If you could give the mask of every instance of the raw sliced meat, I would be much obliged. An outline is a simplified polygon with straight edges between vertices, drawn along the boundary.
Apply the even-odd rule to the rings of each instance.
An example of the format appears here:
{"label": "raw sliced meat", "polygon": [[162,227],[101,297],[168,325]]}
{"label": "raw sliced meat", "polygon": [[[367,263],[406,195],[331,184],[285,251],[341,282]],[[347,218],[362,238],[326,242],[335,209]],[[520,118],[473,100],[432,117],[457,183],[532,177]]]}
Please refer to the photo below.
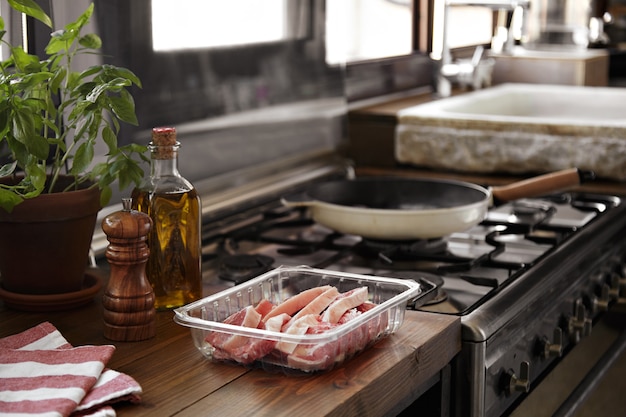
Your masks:
{"label": "raw sliced meat", "polygon": [[[319,315],[315,314],[311,314],[301,317],[292,323],[284,332],[285,334],[296,335],[302,335],[306,334],[309,328],[316,326],[320,323],[320,319]],[[282,352],[289,354],[293,352],[298,345],[297,343],[287,342],[282,341],[277,343],[276,348]]]}
{"label": "raw sliced meat", "polygon": [[261,314],[262,318],[265,318],[270,311],[275,308],[275,305],[271,302],[268,300],[264,299],[259,302],[255,308],[256,311],[260,314]]}
{"label": "raw sliced meat", "polygon": [[282,314],[269,318],[264,324],[264,329],[271,331],[277,332],[281,332],[282,329],[285,323],[286,323],[292,318],[287,314],[282,312]]}
{"label": "raw sliced meat", "polygon": [[214,351],[213,356],[215,359],[226,360],[232,360],[244,364],[250,364],[264,357],[274,350],[276,343],[276,341],[258,338],[245,337],[246,343],[238,345],[230,350],[225,350],[218,347]]}
{"label": "raw sliced meat", "polygon": [[[229,324],[257,328],[261,319],[261,315],[251,306],[249,306],[233,314],[224,320],[224,324]],[[217,346],[226,351],[234,347],[238,344],[246,343],[243,336],[216,331],[209,334],[206,339],[212,346]]]}
{"label": "raw sliced meat", "polygon": [[264,317],[264,321],[274,316],[284,313],[288,314],[292,316],[302,309],[318,296],[331,287],[332,286],[326,285],[327,286],[314,287],[297,294],[285,300],[277,306]]}
{"label": "raw sliced meat", "polygon": [[[234,360],[241,363],[248,364],[263,357],[273,350],[277,341],[274,341],[240,335],[218,332],[213,332],[207,336],[206,341],[211,344],[214,348],[213,356],[217,359],[226,360]],[[261,321],[261,315],[253,306],[249,306],[228,317],[224,323],[253,328],[263,328],[263,324]],[[281,316],[276,319],[281,321],[277,328],[281,327],[285,318]]]}
{"label": "raw sliced meat", "polygon": [[[338,339],[325,344],[315,344],[307,345],[301,343],[287,359],[290,366],[309,372],[330,369],[333,365],[351,357],[376,341],[386,328],[386,313],[383,318],[379,317],[374,318],[349,332],[341,335]],[[336,324],[322,321],[317,325],[309,328],[308,333],[312,334],[323,333],[355,319],[362,314],[360,305],[345,312]]]}
{"label": "raw sliced meat", "polygon": [[324,311],[340,294],[338,290],[334,287],[331,287],[319,295],[303,308],[292,317],[291,321],[287,323],[286,328],[287,329],[297,320],[302,317],[311,314],[318,315]]}
{"label": "raw sliced meat", "polygon": [[357,308],[352,308],[344,313],[337,322],[338,325],[347,323],[347,322],[352,320],[356,318],[362,314]]}
{"label": "raw sliced meat", "polygon": [[322,320],[332,323],[337,323],[343,314],[347,311],[360,305],[367,301],[368,293],[368,287],[360,287],[339,295],[329,306],[322,315]]}
{"label": "raw sliced meat", "polygon": [[362,305],[357,306],[357,310],[363,313],[368,311],[376,307],[377,305],[377,304],[367,301],[361,304]]}
{"label": "raw sliced meat", "polygon": [[297,351],[287,357],[287,365],[292,368],[298,369],[303,371],[310,372],[329,369],[333,367],[335,363],[338,363],[344,360],[344,354],[336,349],[339,343],[336,342],[320,345],[314,345],[307,349],[307,348],[301,345]]}
{"label": "raw sliced meat", "polygon": [[[308,344],[305,337],[302,342],[273,341],[260,338],[213,332],[206,339],[213,347],[213,359],[231,360],[244,364],[249,364],[260,359],[269,363],[275,363],[308,372],[328,369],[352,356],[377,340],[380,334],[386,330],[388,316],[386,312],[383,317],[377,317],[325,343],[313,342]],[[228,317],[224,322],[247,327],[252,327],[292,335],[321,334],[348,323],[377,305],[368,301],[368,287],[360,287],[342,294],[334,287],[327,285],[309,289],[276,305],[267,300],[263,300],[254,308],[250,306]]]}
{"label": "raw sliced meat", "polygon": [[[245,313],[242,319],[242,322],[238,325],[245,327],[253,328],[257,328],[261,322],[261,315],[251,306],[244,308],[243,310]],[[237,335],[233,335],[225,340],[223,342],[220,346],[222,349],[227,351],[232,350],[242,345],[247,343],[249,338],[247,336]],[[238,324],[236,323],[228,323],[231,324]]]}
{"label": "raw sliced meat", "polygon": [[[367,323],[347,333],[342,335],[337,339],[324,344],[299,344],[297,347],[287,358],[289,366],[309,372],[328,369],[347,358],[352,356],[363,348],[372,340],[368,338],[369,331]],[[355,308],[352,308],[344,313],[336,324],[321,320],[317,325],[309,327],[307,334],[317,334],[324,333],[341,325],[363,314]]]}

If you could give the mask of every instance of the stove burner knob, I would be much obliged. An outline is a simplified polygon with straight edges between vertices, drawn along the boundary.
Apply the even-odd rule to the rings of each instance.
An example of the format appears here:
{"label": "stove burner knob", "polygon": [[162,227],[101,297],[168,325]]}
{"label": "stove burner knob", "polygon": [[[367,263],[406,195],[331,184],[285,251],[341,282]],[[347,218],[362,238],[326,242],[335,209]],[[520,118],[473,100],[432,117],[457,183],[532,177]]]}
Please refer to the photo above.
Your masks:
{"label": "stove burner knob", "polygon": [[552,343],[546,335],[540,340],[539,345],[540,346],[539,350],[540,356],[546,359],[553,357],[561,357],[563,350],[563,333],[561,328],[558,327],[554,330]]}
{"label": "stove burner knob", "polygon": [[618,303],[621,304],[626,304],[626,278],[620,278],[619,281],[619,288],[620,286],[619,292]]}
{"label": "stove burner knob", "polygon": [[504,373],[502,378],[503,388],[507,396],[515,392],[529,392],[530,386],[530,364],[527,360],[520,363],[520,374],[519,378],[515,373],[514,370],[510,369]]}
{"label": "stove burner knob", "polygon": [[583,303],[582,299],[577,299],[574,305],[574,315],[569,318],[568,323],[568,328],[571,340],[574,343],[578,343],[582,337],[586,337],[591,333],[592,325],[592,320],[587,317],[586,309]]}
{"label": "stove burner knob", "polygon": [[622,285],[621,280],[619,275],[615,273],[612,273],[608,279],[609,283],[609,297],[611,300],[618,301],[620,297],[620,288]]}
{"label": "stove burner knob", "polygon": [[588,302],[588,306],[592,315],[594,315],[600,312],[605,312],[609,310],[609,305],[612,300],[609,293],[610,289],[608,284],[604,283],[599,287],[599,295],[593,295],[589,296]]}

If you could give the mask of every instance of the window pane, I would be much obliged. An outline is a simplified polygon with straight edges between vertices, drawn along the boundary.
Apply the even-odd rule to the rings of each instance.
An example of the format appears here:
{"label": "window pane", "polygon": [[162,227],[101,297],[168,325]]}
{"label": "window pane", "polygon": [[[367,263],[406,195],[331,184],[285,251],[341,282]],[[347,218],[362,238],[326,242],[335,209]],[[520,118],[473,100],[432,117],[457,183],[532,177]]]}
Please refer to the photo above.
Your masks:
{"label": "window pane", "polygon": [[153,49],[157,51],[170,51],[174,50],[230,46],[275,41],[286,38],[286,4],[288,0],[178,0],[174,3],[170,0],[152,0],[152,26]]}
{"label": "window pane", "polygon": [[326,52],[327,62],[332,64],[382,58],[394,56],[406,55],[412,52],[412,0],[327,0],[326,35]]}
{"label": "window pane", "polygon": [[[447,38],[447,42],[450,49],[474,45],[485,44],[490,44],[493,35],[492,28],[493,10],[487,7],[473,6],[448,6]],[[435,7],[433,19],[433,42],[432,49],[434,58],[439,59],[443,46],[444,6],[445,0],[435,0]]]}
{"label": "window pane", "polygon": [[452,7],[449,17],[449,21],[448,40],[452,48],[481,44],[490,44],[492,36],[492,10],[484,7]]}

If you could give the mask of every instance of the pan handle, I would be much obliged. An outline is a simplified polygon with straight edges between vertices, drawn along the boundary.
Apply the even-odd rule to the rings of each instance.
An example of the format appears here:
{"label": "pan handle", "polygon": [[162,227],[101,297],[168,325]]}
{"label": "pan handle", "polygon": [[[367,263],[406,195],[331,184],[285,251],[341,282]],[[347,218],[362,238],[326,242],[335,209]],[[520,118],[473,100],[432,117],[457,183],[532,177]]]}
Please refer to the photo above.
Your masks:
{"label": "pan handle", "polygon": [[282,197],[281,200],[282,204],[288,207],[306,207],[311,206],[315,204],[315,200],[313,200],[305,193],[298,193]]}
{"label": "pan handle", "polygon": [[559,191],[579,185],[584,182],[595,179],[595,174],[593,171],[581,170],[577,168],[571,168],[546,174],[510,184],[502,186],[495,186],[491,188],[492,194],[495,201],[504,202],[524,198],[535,197]]}

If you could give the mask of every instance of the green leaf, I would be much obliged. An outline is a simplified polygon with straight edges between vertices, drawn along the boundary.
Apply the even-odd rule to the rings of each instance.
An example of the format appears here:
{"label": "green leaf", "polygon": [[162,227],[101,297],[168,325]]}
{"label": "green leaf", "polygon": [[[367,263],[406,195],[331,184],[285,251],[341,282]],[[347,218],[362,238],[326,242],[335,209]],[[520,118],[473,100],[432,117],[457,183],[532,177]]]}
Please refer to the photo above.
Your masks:
{"label": "green leaf", "polygon": [[137,187],[143,179],[144,175],[144,173],[142,169],[137,165],[133,163],[131,165],[129,162],[128,167],[128,177]]}
{"label": "green leaf", "polygon": [[93,13],[94,8],[94,4],[92,2],[85,11],[81,15],[77,20],[65,26],[66,31],[72,31],[79,32],[89,21]]}
{"label": "green leaf", "polygon": [[68,118],[70,121],[74,121],[83,117],[85,117],[94,112],[89,110],[92,105],[93,107],[93,103],[86,101],[80,101],[75,104]]}
{"label": "green leaf", "polygon": [[116,92],[120,91],[125,87],[130,86],[130,81],[120,77],[118,77],[104,83],[97,85],[93,89],[86,97],[87,100],[95,103],[99,99],[101,95],[107,92]]}
{"label": "green leaf", "polygon": [[12,57],[17,68],[21,71],[28,71],[32,67],[40,67],[39,62],[39,57],[26,53],[20,45],[19,47],[11,47],[11,51]]}
{"label": "green leaf", "polygon": [[22,107],[18,107],[13,114],[12,121],[13,125],[12,128],[14,138],[25,145],[26,140],[28,140],[24,138],[35,132],[35,123],[31,112],[26,109]]}
{"label": "green leaf", "polygon": [[100,201],[101,207],[105,207],[109,202],[111,198],[112,194],[112,190],[110,186],[106,185],[101,185],[100,188],[101,188]]}
{"label": "green leaf", "polygon": [[133,176],[132,168],[135,164],[129,164],[129,160],[123,159],[125,160],[121,160],[120,169],[118,173],[119,185],[120,189],[125,189],[131,184]]}
{"label": "green leaf", "polygon": [[12,191],[0,187],[0,206],[7,212],[11,213],[14,207],[23,201],[23,198],[18,195]]}
{"label": "green leaf", "polygon": [[49,154],[49,146],[47,140],[39,134],[40,130],[31,112],[29,112],[27,108],[17,108],[13,116],[13,131],[16,140],[25,145],[26,149],[35,156],[40,159],[46,159]]}
{"label": "green leaf", "polygon": [[[60,134],[58,126],[54,123],[54,120],[47,119],[43,119],[44,125],[48,127],[48,129],[56,135],[58,136]],[[53,143],[53,139],[50,138],[51,143]]]}
{"label": "green leaf", "polygon": [[25,144],[29,152],[37,158],[41,160],[44,160],[48,158],[50,150],[50,147],[47,139],[40,135],[30,135],[25,138],[26,139]]}
{"label": "green leaf", "polygon": [[130,143],[132,144],[125,145],[119,148],[122,151],[127,154],[131,154],[135,153],[145,162],[150,163],[150,158],[147,154],[147,150],[148,150],[147,146],[134,143]]}
{"label": "green leaf", "polygon": [[140,87],[142,86],[140,79],[131,71],[129,69],[118,67],[111,65],[103,65],[103,73],[107,74],[107,78],[111,79],[112,78],[122,78],[126,79],[130,81],[134,84]]}
{"label": "green leaf", "polygon": [[85,171],[91,163],[93,159],[94,155],[94,148],[93,143],[88,141],[81,144],[75,153],[71,171],[72,174],[77,175]]}
{"label": "green leaf", "polygon": [[80,73],[78,78],[81,79],[85,79],[83,78],[89,77],[102,71],[102,67],[100,66],[93,66],[85,70]]}
{"label": "green leaf", "polygon": [[87,112],[83,117],[79,117],[75,127],[74,141],[81,140],[86,131],[91,131],[90,126],[94,121],[94,116],[93,112]]}
{"label": "green leaf", "polygon": [[48,141],[50,145],[55,146],[55,145],[60,147],[63,152],[67,151],[66,150],[66,148],[65,141],[61,138],[48,138]]}
{"label": "green leaf", "polygon": [[120,130],[120,122],[117,118],[112,118],[110,121],[112,125],[113,123],[113,129],[115,132],[119,132]]}
{"label": "green leaf", "polygon": [[67,72],[66,68],[64,67],[59,67],[52,76],[51,78],[50,85],[50,90],[53,92],[58,94],[58,92],[66,76]]}
{"label": "green leaf", "polygon": [[[79,84],[80,82],[79,73],[75,72],[69,72],[67,75],[67,89],[71,94],[74,98],[75,96],[75,91],[72,91],[78,88],[78,91],[82,91],[82,89],[86,87],[84,86]],[[87,83],[88,87],[90,83]]]}
{"label": "green leaf", "polygon": [[117,150],[117,136],[109,126],[105,126],[102,130],[101,134],[103,139],[107,146],[110,154]]}
{"label": "green leaf", "polygon": [[14,159],[18,162],[18,166],[23,167],[27,162],[30,156],[25,145],[20,142],[11,136],[7,136],[6,139],[13,154]]}
{"label": "green leaf", "polygon": [[88,34],[78,39],[79,40],[79,44],[86,48],[93,49],[99,49],[102,47],[102,43],[101,39],[98,35],[94,34]]}
{"label": "green leaf", "polygon": [[134,125],[138,125],[138,120],[136,116],[135,108],[135,104],[131,94],[125,90],[120,91],[120,96],[110,96],[110,103],[111,111],[121,120],[130,124]]}
{"label": "green leaf", "polygon": [[10,110],[6,105],[2,105],[0,109],[0,142],[4,137],[10,126],[10,114],[11,114]]}
{"label": "green leaf", "polygon": [[16,10],[34,18],[40,21],[52,29],[53,25],[50,18],[36,2],[32,0],[8,0],[9,5]]}
{"label": "green leaf", "polygon": [[48,44],[45,49],[46,54],[53,55],[65,50],[66,50],[69,41],[65,39],[65,31],[57,31],[52,34]]}
{"label": "green leaf", "polygon": [[[95,164],[91,170],[92,180],[95,180],[99,177],[101,177],[107,174],[108,170],[108,164],[103,162],[102,162]],[[106,180],[104,183],[107,184]]]}
{"label": "green leaf", "polygon": [[53,74],[48,72],[37,72],[35,73],[27,74],[20,78],[14,80],[14,86],[19,89],[23,91],[28,89],[30,93],[34,93],[38,91],[41,91],[42,87],[45,83]]}
{"label": "green leaf", "polygon": [[6,164],[0,167],[0,177],[4,177],[13,174],[17,165],[17,161],[15,161],[9,164]]}
{"label": "green leaf", "polygon": [[34,190],[26,194],[27,197],[33,197],[39,195],[44,189],[47,178],[45,170],[42,166],[36,163],[26,165],[25,170],[29,178]]}
{"label": "green leaf", "polygon": [[119,173],[123,168],[124,160],[122,159],[117,158],[113,158],[113,160],[109,160],[108,169],[109,175],[115,176],[119,174]]}

